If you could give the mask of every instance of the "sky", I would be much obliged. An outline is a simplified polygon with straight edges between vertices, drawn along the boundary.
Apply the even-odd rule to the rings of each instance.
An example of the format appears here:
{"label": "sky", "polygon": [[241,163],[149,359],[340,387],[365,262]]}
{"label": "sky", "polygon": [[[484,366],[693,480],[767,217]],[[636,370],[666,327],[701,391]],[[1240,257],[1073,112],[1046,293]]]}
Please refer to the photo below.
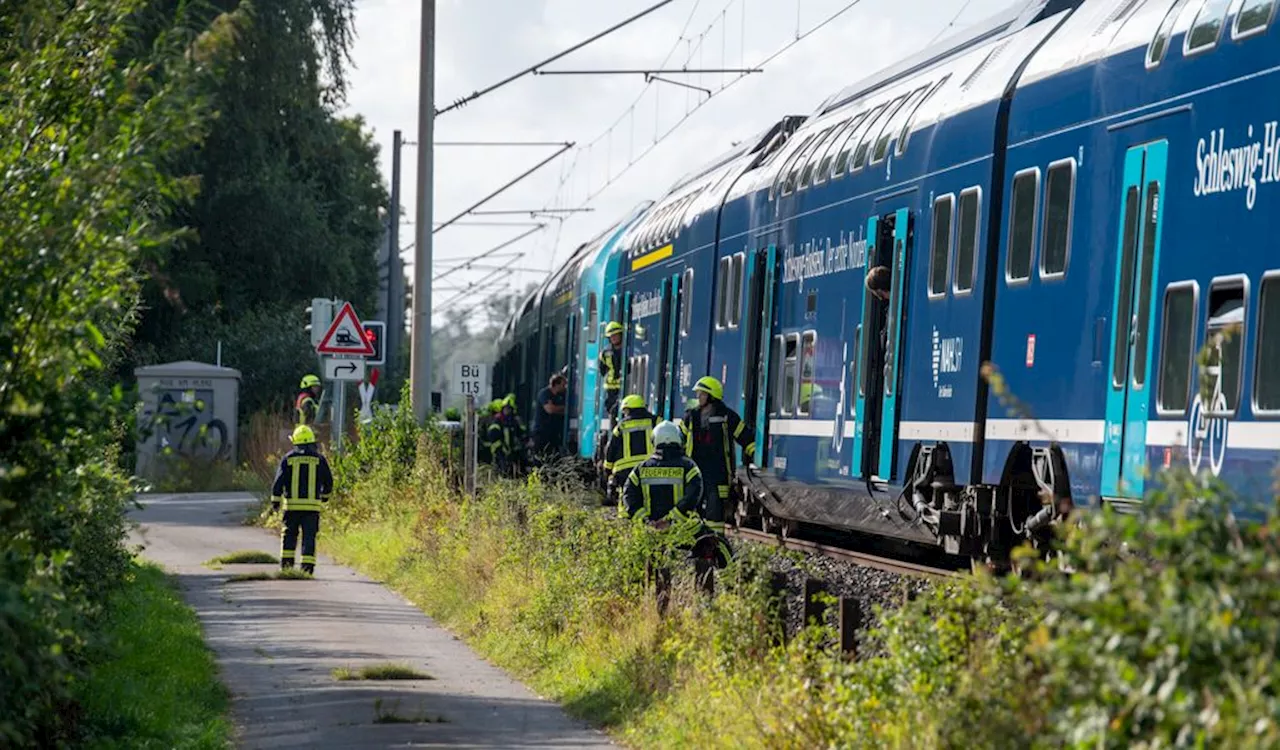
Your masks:
{"label": "sky", "polygon": [[[644,74],[527,76],[435,119],[433,219],[437,224],[453,217],[558,150],[555,146],[449,146],[456,141],[572,142],[576,145],[512,188],[478,210],[531,212],[549,208],[590,209],[546,216],[510,215],[469,216],[433,235],[433,308],[437,322],[445,309],[466,310],[491,294],[522,288],[561,266],[573,249],[616,223],[643,201],[659,198],[679,177],[790,114],[809,115],[824,99],[850,84],[1010,6],[1011,0],[677,0],[549,66],[546,70],[761,69],[758,73],[672,73],[662,77],[710,90],[713,94],[659,81],[646,83]],[[651,0],[438,0],[436,15],[435,95],[438,109],[567,48],[657,3]],[[393,130],[400,129],[406,141],[417,141],[421,0],[358,0],[346,114],[362,116],[381,148],[380,167],[390,185]],[[412,278],[418,148],[407,145],[402,152],[400,247]],[[460,263],[536,227],[546,225],[472,267],[453,270]],[[473,222],[501,222],[510,226],[479,226]]]}

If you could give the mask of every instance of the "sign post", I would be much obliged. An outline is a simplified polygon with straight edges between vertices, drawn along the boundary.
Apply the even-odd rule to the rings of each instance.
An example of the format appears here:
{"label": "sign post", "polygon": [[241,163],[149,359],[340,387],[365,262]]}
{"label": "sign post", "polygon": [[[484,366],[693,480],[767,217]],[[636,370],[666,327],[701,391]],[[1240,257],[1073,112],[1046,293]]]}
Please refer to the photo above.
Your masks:
{"label": "sign post", "polygon": [[334,355],[324,361],[325,380],[339,384],[334,398],[333,439],[335,452],[342,452],[345,434],[346,404],[346,383],[350,381],[359,382],[365,380],[366,358],[374,356],[376,352],[364,327],[350,302],[344,302],[316,347],[318,354]]}
{"label": "sign post", "polygon": [[489,391],[489,374],[487,365],[476,363],[456,363],[454,367],[451,382],[451,391],[452,395],[465,397],[466,409],[464,420],[464,487],[468,497],[474,497],[476,489],[476,476],[477,446],[475,401],[479,396]]}

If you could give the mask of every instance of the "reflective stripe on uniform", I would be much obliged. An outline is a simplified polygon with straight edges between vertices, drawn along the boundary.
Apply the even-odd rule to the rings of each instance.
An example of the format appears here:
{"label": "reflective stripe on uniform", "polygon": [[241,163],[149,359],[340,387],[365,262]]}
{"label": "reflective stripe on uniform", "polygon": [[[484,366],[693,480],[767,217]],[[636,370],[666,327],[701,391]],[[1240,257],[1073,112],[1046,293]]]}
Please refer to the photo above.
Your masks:
{"label": "reflective stripe on uniform", "polygon": [[[611,464],[607,462],[604,467],[615,471],[620,471],[632,468],[641,464],[654,452],[651,432],[654,424],[650,418],[623,420],[613,431],[613,435],[621,441],[623,457]],[[635,438],[643,438],[643,442],[638,445]]]}
{"label": "reflective stripe on uniform", "polygon": [[[317,491],[318,473],[320,461],[319,456],[307,455],[298,455],[287,458],[290,471],[289,496],[285,497],[282,504],[285,511],[320,511],[322,503]],[[304,487],[303,467],[307,468]]]}

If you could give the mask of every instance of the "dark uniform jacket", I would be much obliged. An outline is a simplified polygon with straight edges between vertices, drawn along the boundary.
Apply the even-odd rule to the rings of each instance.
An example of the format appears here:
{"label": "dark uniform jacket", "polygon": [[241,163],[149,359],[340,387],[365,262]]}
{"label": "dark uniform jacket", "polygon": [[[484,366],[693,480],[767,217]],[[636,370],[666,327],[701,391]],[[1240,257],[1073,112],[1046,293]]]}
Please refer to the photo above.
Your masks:
{"label": "dark uniform jacket", "polygon": [[511,457],[523,451],[526,432],[522,420],[514,414],[509,415],[500,413],[492,420],[487,429],[487,442],[492,455],[496,458],[500,455],[507,457]]}
{"label": "dark uniform jacket", "polygon": [[646,519],[655,521],[665,518],[676,509],[685,514],[701,510],[704,493],[704,485],[700,470],[694,462],[682,454],[679,446],[662,446],[656,453],[637,466],[631,473],[626,482],[623,495],[626,512],[629,519],[643,512]]}
{"label": "dark uniform jacket", "polygon": [[283,503],[283,511],[319,511],[333,490],[333,479],[329,464],[313,445],[297,446],[282,458],[272,485],[272,503]]}
{"label": "dark uniform jacket", "polygon": [[697,463],[708,486],[704,517],[708,522],[723,522],[729,494],[729,484],[736,467],[736,460],[732,446],[735,441],[750,454],[754,453],[754,429],[720,400],[712,400],[706,408],[697,408],[686,411],[681,426],[685,434],[685,452]]}
{"label": "dark uniform jacket", "polygon": [[620,391],[623,371],[620,352],[611,346],[602,348],[598,360],[600,374],[603,379],[604,389],[615,392]]}
{"label": "dark uniform jacket", "polygon": [[653,453],[652,431],[658,420],[656,416],[644,409],[627,410],[619,423],[613,427],[606,449],[604,468],[617,473],[628,471],[641,463]]}
{"label": "dark uniform jacket", "polygon": [[314,424],[317,420],[319,405],[318,401],[309,390],[302,390],[297,395],[295,401],[295,411],[298,424]]}

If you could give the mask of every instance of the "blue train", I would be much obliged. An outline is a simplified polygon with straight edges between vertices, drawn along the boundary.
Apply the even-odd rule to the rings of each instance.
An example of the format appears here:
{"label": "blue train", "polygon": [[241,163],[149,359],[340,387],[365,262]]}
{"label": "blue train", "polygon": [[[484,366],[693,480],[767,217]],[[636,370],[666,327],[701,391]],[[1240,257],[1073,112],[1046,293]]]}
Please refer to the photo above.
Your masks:
{"label": "blue train", "polygon": [[[693,381],[707,373],[723,380],[727,403],[757,427],[757,454],[738,473],[737,519],[790,533],[802,524],[940,547],[951,554],[997,558],[1049,519],[1041,499],[1048,492],[1079,507],[1140,502],[1155,470],[1177,464],[1218,475],[1244,496],[1269,496],[1280,461],[1280,256],[1273,239],[1272,211],[1280,211],[1280,43],[1275,0],[1040,0],[1026,2],[837,93],[806,117],[787,116],[694,173],[590,242],[519,309],[499,342],[495,387],[528,405],[550,372],[569,366],[573,398],[568,443],[589,459],[607,422],[595,366],[605,321],[626,323],[624,392],[642,394],[657,414],[680,417]],[[868,293],[864,279],[879,266],[890,275],[888,299]]]}

